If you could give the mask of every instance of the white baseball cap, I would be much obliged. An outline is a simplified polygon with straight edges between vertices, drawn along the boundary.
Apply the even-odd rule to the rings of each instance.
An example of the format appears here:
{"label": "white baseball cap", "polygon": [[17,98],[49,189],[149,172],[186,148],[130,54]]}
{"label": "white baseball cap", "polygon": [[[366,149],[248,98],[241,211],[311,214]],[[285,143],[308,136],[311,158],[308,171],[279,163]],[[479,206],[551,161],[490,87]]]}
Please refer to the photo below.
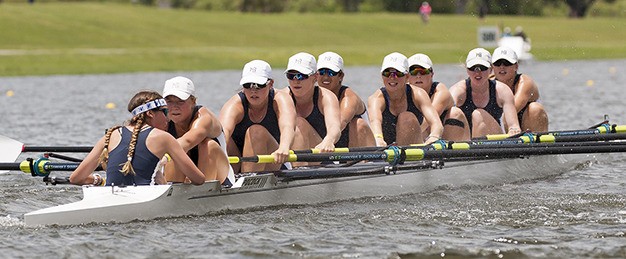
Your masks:
{"label": "white baseball cap", "polygon": [[387,55],[384,59],[381,68],[381,72],[389,68],[393,68],[399,71],[404,73],[408,73],[408,61],[406,56],[402,54],[397,52],[393,52],[393,53]]}
{"label": "white baseball cap", "polygon": [[240,85],[247,84],[245,83],[265,84],[271,77],[272,70],[270,65],[266,62],[262,60],[254,60],[245,64],[242,73],[242,77],[240,81]]}
{"label": "white baseball cap", "polygon": [[492,63],[493,63],[501,59],[504,59],[513,64],[517,63],[518,62],[518,58],[516,53],[515,52],[515,51],[508,47],[503,46],[495,49],[493,55],[492,59]]}
{"label": "white baseball cap", "polygon": [[195,87],[193,83],[190,79],[181,76],[177,76],[166,81],[164,86],[163,95],[164,98],[168,96],[173,95],[183,100],[187,100],[191,96],[195,95]]}
{"label": "white baseball cap", "polygon": [[334,52],[326,52],[318,56],[317,70],[324,68],[327,68],[337,72],[341,71],[343,68],[343,59],[341,56]]}
{"label": "white baseball cap", "polygon": [[300,52],[290,57],[288,62],[287,69],[284,71],[287,72],[293,70],[309,75],[315,73],[317,64],[314,56],[308,53]]}
{"label": "white baseball cap", "polygon": [[408,58],[409,68],[416,65],[422,67],[426,69],[431,69],[433,64],[431,60],[427,55],[420,53],[418,53]]}
{"label": "white baseball cap", "polygon": [[488,51],[483,48],[475,48],[469,52],[467,57],[466,60],[466,68],[470,68],[476,65],[482,65],[486,67],[491,67],[491,55]]}

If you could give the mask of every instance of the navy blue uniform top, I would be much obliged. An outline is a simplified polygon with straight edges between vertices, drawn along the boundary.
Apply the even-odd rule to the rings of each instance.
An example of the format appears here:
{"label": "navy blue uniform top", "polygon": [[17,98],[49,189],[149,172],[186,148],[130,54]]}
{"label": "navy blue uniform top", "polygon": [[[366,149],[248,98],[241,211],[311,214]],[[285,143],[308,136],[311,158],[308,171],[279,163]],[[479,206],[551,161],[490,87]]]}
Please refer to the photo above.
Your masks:
{"label": "navy blue uniform top", "polygon": [[[393,115],[390,110],[389,107],[390,100],[389,95],[384,86],[380,88],[385,100],[385,108],[382,114],[382,127],[384,139],[387,144],[390,144],[396,141],[396,132],[397,116]],[[416,117],[419,123],[421,124],[423,120],[423,115],[422,113],[413,102],[413,97],[411,85],[406,84],[407,106],[407,111],[412,112]]]}
{"label": "navy blue uniform top", "polygon": [[275,111],[273,106],[274,94],[274,89],[270,89],[268,99],[268,104],[267,111],[264,118],[258,123],[253,122],[250,118],[248,113],[249,103],[243,92],[239,92],[238,95],[241,100],[244,112],[244,115],[241,121],[236,125],[232,134],[232,138],[241,153],[243,153],[243,149],[245,138],[246,132],[250,126],[257,124],[265,127],[268,131],[274,138],[278,143],[280,140],[280,130],[277,115]]}
{"label": "navy blue uniform top", "polygon": [[154,171],[160,159],[147,149],[146,142],[147,137],[153,128],[149,127],[140,131],[136,142],[134,155],[131,162],[136,175],[129,174],[125,175],[120,171],[123,165],[127,160],[128,153],[132,132],[125,127],[121,127],[121,141],[114,149],[109,152],[109,156],[106,173],[106,185],[111,185],[113,184],[117,186],[124,185],[147,185],[151,184]]}
{"label": "navy blue uniform top", "polygon": [[472,115],[473,111],[479,108],[486,110],[501,126],[501,119],[503,111],[502,107],[499,106],[497,102],[496,81],[494,80],[489,80],[489,101],[485,107],[477,107],[474,103],[472,98],[471,83],[469,77],[466,81],[466,99],[464,103],[460,108],[463,112],[469,124],[469,128],[471,133],[472,125]]}
{"label": "navy blue uniform top", "polygon": [[[325,117],[321,112],[318,106],[319,92],[320,91],[319,86],[315,86],[314,90],[313,101],[313,109],[311,113],[305,118],[309,124],[313,127],[321,138],[325,137],[327,133],[325,122]],[[292,94],[292,99],[295,106],[296,101]],[[291,88],[289,88],[289,89],[291,93]]]}

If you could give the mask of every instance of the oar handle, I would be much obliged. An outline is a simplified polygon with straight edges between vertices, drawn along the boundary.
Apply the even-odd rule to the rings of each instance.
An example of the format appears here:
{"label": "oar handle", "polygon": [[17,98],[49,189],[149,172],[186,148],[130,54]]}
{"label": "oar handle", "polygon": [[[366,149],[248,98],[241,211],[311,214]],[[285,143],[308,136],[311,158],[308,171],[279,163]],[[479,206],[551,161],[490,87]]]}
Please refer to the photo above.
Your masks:
{"label": "oar handle", "polygon": [[[403,160],[410,161],[421,160],[424,155],[424,150],[420,149],[410,149],[393,148],[382,151],[374,152],[360,152],[338,153],[290,154],[287,161],[290,162],[321,162],[366,160],[375,161],[381,160],[392,163],[402,162]],[[258,156],[242,157],[229,157],[229,162],[232,163],[251,162],[256,163],[275,163],[274,159],[272,155],[256,155]]]}

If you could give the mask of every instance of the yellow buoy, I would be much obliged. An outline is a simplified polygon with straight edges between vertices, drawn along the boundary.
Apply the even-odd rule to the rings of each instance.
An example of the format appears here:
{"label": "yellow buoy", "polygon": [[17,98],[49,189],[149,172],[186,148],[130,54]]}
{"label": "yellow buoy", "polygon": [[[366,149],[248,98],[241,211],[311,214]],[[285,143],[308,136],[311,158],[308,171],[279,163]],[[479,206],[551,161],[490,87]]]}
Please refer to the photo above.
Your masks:
{"label": "yellow buoy", "polygon": [[569,73],[569,69],[565,68],[562,70],[562,74],[564,75],[568,75]]}
{"label": "yellow buoy", "polygon": [[9,89],[6,93],[6,96],[11,97],[14,95],[14,91],[10,90]]}
{"label": "yellow buoy", "polygon": [[116,107],[115,103],[110,102],[108,103],[107,103],[105,107],[108,109],[115,109]]}
{"label": "yellow buoy", "polygon": [[594,85],[594,81],[592,80],[587,80],[586,84],[587,84],[588,87],[592,87]]}

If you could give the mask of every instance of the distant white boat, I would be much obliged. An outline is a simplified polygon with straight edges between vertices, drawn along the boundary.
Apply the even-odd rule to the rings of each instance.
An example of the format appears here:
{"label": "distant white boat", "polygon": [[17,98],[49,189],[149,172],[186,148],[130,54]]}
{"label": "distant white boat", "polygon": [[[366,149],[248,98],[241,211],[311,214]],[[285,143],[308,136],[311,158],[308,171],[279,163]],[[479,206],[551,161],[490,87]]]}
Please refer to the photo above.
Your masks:
{"label": "distant white boat", "polygon": [[533,55],[530,53],[531,47],[530,40],[526,41],[520,36],[506,36],[501,38],[498,42],[498,46],[505,46],[510,48],[514,50],[517,55],[519,60],[523,60],[525,61],[533,59]]}

